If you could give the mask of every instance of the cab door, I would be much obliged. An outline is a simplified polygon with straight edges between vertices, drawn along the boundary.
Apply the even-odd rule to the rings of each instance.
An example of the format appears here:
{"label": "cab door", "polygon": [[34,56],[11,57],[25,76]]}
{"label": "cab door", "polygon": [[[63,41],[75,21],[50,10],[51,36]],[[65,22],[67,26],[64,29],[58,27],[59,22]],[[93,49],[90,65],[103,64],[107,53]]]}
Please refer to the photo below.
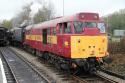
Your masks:
{"label": "cab door", "polygon": [[43,29],[42,32],[43,44],[47,44],[47,29]]}

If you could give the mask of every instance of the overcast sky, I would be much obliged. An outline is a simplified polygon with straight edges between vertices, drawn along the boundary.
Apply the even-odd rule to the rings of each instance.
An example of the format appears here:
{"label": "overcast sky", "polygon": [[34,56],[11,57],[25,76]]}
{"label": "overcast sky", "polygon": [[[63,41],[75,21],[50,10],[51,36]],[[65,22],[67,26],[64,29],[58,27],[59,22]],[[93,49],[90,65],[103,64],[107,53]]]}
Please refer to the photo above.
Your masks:
{"label": "overcast sky", "polygon": [[[64,15],[69,15],[80,12],[96,12],[98,13],[102,16],[107,15],[119,10],[120,9],[124,9],[125,7],[125,0],[64,0],[64,6],[65,12],[64,10]],[[31,2],[34,2],[33,6],[30,8],[32,8],[32,12],[37,12],[37,8],[41,7],[40,6],[37,1],[41,1],[39,0],[0,0],[0,20],[5,19],[11,19],[13,17],[21,10],[22,6]],[[63,0],[45,0],[49,2],[50,1],[52,2],[55,8],[56,16],[62,16],[63,14]]]}

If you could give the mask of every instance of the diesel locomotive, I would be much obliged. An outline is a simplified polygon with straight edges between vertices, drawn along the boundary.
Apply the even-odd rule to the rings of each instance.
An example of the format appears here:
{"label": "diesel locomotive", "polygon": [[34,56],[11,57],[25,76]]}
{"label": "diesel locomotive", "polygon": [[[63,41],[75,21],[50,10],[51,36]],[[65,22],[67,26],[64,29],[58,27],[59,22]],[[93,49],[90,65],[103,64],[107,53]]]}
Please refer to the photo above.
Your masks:
{"label": "diesel locomotive", "polygon": [[38,24],[30,25],[24,28],[23,29],[20,35],[24,35],[19,37],[23,37],[23,42],[20,42],[23,44],[24,48],[36,55],[41,57],[53,63],[60,68],[68,70],[67,69],[75,70],[80,69],[81,69],[85,71],[91,71],[95,70],[101,66],[104,63],[103,58],[106,58],[104,57],[108,56],[107,46],[108,41],[107,37],[106,28],[104,22],[102,21],[97,13],[87,13],[81,12],[83,13],[79,13],[69,16],[62,17],[56,18],[52,20],[43,22]]}

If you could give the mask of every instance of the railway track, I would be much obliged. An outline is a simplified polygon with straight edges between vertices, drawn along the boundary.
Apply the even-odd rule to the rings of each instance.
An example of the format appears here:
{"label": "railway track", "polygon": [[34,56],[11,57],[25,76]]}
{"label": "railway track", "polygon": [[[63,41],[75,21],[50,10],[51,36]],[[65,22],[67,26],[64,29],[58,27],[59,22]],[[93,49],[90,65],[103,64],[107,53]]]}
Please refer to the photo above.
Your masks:
{"label": "railway track", "polygon": [[108,74],[119,78],[125,80],[125,76],[118,74],[115,73],[111,71],[104,69],[106,68],[101,68],[100,71],[101,71]]}
{"label": "railway track", "polygon": [[16,79],[13,73],[14,72],[12,72],[10,67],[6,61],[5,59],[4,61],[4,58],[1,53],[1,47],[0,50],[0,57],[2,60],[3,65],[5,74],[6,75],[7,83],[17,83]]}
{"label": "railway track", "polygon": [[76,81],[77,79],[79,83],[125,83],[125,77],[117,74],[113,72],[107,70],[103,68],[99,70],[92,75],[94,76],[88,76],[87,78],[87,75],[83,75],[79,76],[73,75],[73,77]]}
{"label": "railway track", "polygon": [[111,81],[104,79],[95,75],[91,75],[87,76],[81,75],[82,76],[73,75],[73,78],[79,82],[77,83],[113,83]]}
{"label": "railway track", "polygon": [[[38,59],[37,61],[41,63],[42,65],[43,63],[45,67],[46,66],[49,70],[50,69],[55,71],[52,73],[56,73],[57,76],[63,80],[61,81],[55,81],[58,83],[125,83],[124,80],[120,79],[116,81],[117,80],[111,79],[109,76],[112,76],[112,75],[107,76],[107,73],[103,71],[99,70],[101,71],[97,71],[94,75],[81,75],[79,76],[75,75],[71,75],[67,74],[67,72],[60,71],[53,67],[53,65],[46,61]],[[38,65],[36,64],[35,64],[31,62],[31,64]],[[25,59],[26,57],[22,55]],[[114,77],[119,78],[117,76]]]}
{"label": "railway track", "polygon": [[[62,71],[56,71],[56,69],[55,68],[53,70],[55,70],[55,71],[58,75],[60,75],[60,77],[62,77],[62,79],[64,79],[64,81],[66,81],[67,82],[68,81],[68,83],[125,83],[124,81],[124,79],[119,79],[119,77],[117,77],[117,74],[114,73],[115,74],[115,78],[117,78],[118,80],[115,80],[110,77],[109,76],[112,76],[112,74],[109,75],[108,73],[105,72],[103,72],[104,70],[102,71],[100,70],[100,71],[98,71],[94,74],[93,75],[87,75],[88,74],[80,75],[79,77],[78,75],[68,75],[66,72],[62,72]],[[39,62],[41,62],[42,64],[49,64],[49,62],[46,62],[47,61],[41,60],[40,58]],[[46,66],[50,68],[54,67],[52,65]],[[109,76],[106,75],[108,74]],[[62,72],[61,74],[60,72]],[[102,75],[101,73],[103,73]],[[58,73],[57,72],[58,72]],[[68,78],[67,78],[68,77]]]}
{"label": "railway track", "polygon": [[[40,71],[39,69],[32,65],[28,62],[20,57],[19,57],[8,48],[0,48],[0,51],[3,58],[4,64],[6,67],[3,68],[5,68],[5,72],[7,79],[8,83],[55,83],[51,80],[50,82],[50,79],[46,78]],[[10,71],[9,73],[7,72]]]}
{"label": "railway track", "polygon": [[[85,74],[79,75],[73,75],[69,74],[71,75],[67,74],[67,72],[64,72],[60,70],[61,71],[56,70],[56,68],[52,68],[54,67],[50,65],[52,64],[49,65],[46,65],[48,68],[54,70],[57,75],[59,75],[59,77],[65,81],[62,82],[69,83],[125,83],[123,82],[119,82],[120,80],[119,81],[115,81],[111,79],[104,76],[104,73],[103,75],[99,74],[95,73],[97,74],[89,75]],[[50,63],[42,61],[38,60],[43,64],[48,64]]]}
{"label": "railway track", "polygon": [[111,71],[106,70],[105,68],[102,68],[96,72],[96,75],[100,76],[100,77],[105,79],[114,83],[125,83],[125,76],[120,75],[115,73]]}

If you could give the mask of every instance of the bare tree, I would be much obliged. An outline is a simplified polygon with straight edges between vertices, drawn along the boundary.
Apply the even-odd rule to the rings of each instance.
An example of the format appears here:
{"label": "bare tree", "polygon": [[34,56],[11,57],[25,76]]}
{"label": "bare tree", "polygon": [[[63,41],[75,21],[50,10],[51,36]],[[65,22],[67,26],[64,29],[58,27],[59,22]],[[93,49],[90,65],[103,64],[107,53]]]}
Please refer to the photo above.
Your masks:
{"label": "bare tree", "polygon": [[32,18],[31,14],[31,10],[32,12],[31,7],[33,3],[27,4],[22,7],[22,11],[19,12],[12,20],[13,27],[18,27],[26,22],[30,23],[35,22],[33,23],[37,23],[52,19],[54,16],[54,7],[52,3],[52,2],[49,1],[49,3],[47,3],[43,0],[42,1],[40,0],[35,1],[38,2],[41,6],[41,7],[35,15],[34,14]]}
{"label": "bare tree", "polygon": [[34,23],[38,23],[41,22],[52,19],[53,17],[54,19],[54,15],[55,11],[54,13],[54,7],[52,3],[53,2],[49,2],[48,6],[47,4],[46,6],[43,2],[43,4],[40,3],[42,6],[34,16],[33,19]]}
{"label": "bare tree", "polygon": [[12,21],[14,28],[16,25],[16,27],[20,25],[22,22],[23,24],[23,21],[32,19],[30,17],[31,7],[32,3],[31,3],[29,4],[28,4],[24,6],[23,5],[22,11],[17,14],[12,20]]}

